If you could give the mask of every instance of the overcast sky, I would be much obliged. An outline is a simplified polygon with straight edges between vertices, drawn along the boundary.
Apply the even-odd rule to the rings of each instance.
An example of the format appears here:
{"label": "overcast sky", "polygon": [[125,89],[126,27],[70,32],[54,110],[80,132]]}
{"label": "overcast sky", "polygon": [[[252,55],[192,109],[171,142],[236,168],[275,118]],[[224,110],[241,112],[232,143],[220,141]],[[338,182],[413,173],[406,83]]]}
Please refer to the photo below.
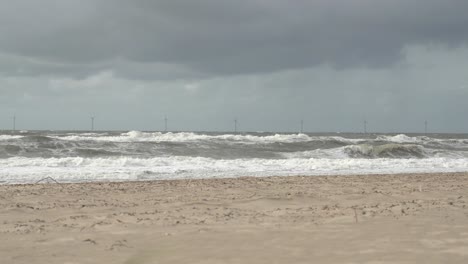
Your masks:
{"label": "overcast sky", "polygon": [[164,128],[164,115],[168,117],[170,130],[203,130],[232,131],[234,118],[239,119],[239,129],[249,131],[298,131],[303,118],[306,131],[362,131],[363,120],[367,118],[369,131],[380,132],[424,132],[424,120],[428,120],[431,132],[468,132],[468,1],[464,0],[232,0],[40,0],[0,0],[0,129],[12,128],[12,116],[16,114],[18,129],[90,129],[90,116],[96,116],[96,128],[104,130],[160,130]]}

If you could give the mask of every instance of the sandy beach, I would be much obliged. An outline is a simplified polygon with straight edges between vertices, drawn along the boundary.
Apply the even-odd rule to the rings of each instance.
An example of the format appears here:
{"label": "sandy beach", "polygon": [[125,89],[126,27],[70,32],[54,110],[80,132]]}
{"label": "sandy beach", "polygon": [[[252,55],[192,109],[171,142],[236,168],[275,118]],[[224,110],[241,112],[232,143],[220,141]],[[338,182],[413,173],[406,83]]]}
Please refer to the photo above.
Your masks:
{"label": "sandy beach", "polygon": [[6,185],[0,185],[0,257],[1,263],[178,263],[468,263],[468,173],[448,174],[418,174],[396,175],[283,177],[192,180],[105,183]]}

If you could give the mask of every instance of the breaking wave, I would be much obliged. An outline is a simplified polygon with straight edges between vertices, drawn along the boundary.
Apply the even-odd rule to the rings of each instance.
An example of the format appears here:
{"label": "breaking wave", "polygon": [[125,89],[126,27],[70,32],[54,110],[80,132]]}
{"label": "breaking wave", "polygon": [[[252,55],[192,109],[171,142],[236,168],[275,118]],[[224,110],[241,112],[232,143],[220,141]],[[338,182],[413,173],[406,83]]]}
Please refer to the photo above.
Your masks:
{"label": "breaking wave", "polygon": [[406,158],[420,158],[429,157],[425,150],[422,146],[405,144],[391,144],[377,145],[361,144],[363,145],[359,145],[345,146],[344,151],[350,158]]}
{"label": "breaking wave", "polygon": [[61,181],[139,180],[150,179],[196,178],[217,177],[342,174],[388,173],[468,171],[468,140],[466,135],[443,135],[436,137],[396,135],[328,134],[288,134],[254,133],[235,134],[179,132],[175,133],[147,132],[134,131],[126,132],[98,132],[94,133],[41,131],[32,131],[19,134],[0,134],[0,182],[15,183],[28,183],[49,176]]}
{"label": "breaking wave", "polygon": [[23,136],[17,135],[0,135],[0,141],[12,140],[16,139],[23,138]]}
{"label": "breaking wave", "polygon": [[336,159],[357,158],[366,159],[389,158],[397,159],[422,158],[431,157],[431,155],[424,147],[416,145],[387,144],[381,145],[359,144],[361,145],[351,145],[337,148],[327,149],[315,149],[317,150],[283,154],[287,158],[325,158]]}
{"label": "breaking wave", "polygon": [[77,135],[55,137],[60,140],[81,141],[98,141],[121,142],[184,142],[207,141],[226,141],[250,143],[275,143],[282,142],[286,143],[329,140],[346,143],[358,142],[363,140],[350,139],[339,137],[312,137],[308,135],[300,133],[298,134],[285,134],[263,135],[236,134],[209,135],[190,132],[179,132],[175,133],[169,132],[165,133],[159,132],[150,133],[150,132],[131,131],[114,136],[84,135],[83,134]]}
{"label": "breaking wave", "polygon": [[419,172],[449,172],[466,171],[468,167],[468,159],[453,159],[441,158],[419,159],[314,159],[299,158],[285,159],[244,159],[224,160],[196,157],[164,157],[145,159],[123,157],[109,158],[87,158],[75,157],[73,158],[18,158],[0,159],[0,170],[1,180],[5,183],[30,183],[46,177],[52,177],[62,182],[101,181],[142,180],[166,179],[228,177],[249,176],[277,176],[300,175],[328,175],[351,174],[414,173]]}

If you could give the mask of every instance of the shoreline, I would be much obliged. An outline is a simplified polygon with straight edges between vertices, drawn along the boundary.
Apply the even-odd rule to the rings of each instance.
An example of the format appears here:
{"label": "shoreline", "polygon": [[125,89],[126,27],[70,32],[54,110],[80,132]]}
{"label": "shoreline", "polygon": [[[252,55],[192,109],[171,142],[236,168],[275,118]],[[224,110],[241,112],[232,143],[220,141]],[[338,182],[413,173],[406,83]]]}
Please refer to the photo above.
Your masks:
{"label": "shoreline", "polygon": [[312,175],[300,175],[278,176],[250,176],[228,177],[219,177],[197,178],[186,178],[164,179],[152,179],[130,180],[87,181],[75,182],[61,182],[51,177],[45,177],[33,183],[5,183],[0,180],[0,186],[26,186],[40,184],[58,184],[62,185],[75,184],[91,184],[114,183],[133,183],[175,181],[200,181],[223,180],[232,180],[250,178],[258,179],[279,178],[296,178],[313,177],[317,178],[330,177],[383,177],[402,176],[406,177],[410,176],[433,175],[468,175],[468,170],[466,171],[442,172],[419,172],[403,173],[399,172],[397,173],[372,173],[364,174],[360,173],[352,174],[334,174]]}
{"label": "shoreline", "polygon": [[319,263],[374,263],[378,261],[386,263],[466,263],[468,256],[468,173],[431,173],[427,174],[397,174],[321,176],[284,176],[204,179],[44,184],[14,184],[0,185],[0,258],[7,263],[188,263],[309,263],[313,260]]}

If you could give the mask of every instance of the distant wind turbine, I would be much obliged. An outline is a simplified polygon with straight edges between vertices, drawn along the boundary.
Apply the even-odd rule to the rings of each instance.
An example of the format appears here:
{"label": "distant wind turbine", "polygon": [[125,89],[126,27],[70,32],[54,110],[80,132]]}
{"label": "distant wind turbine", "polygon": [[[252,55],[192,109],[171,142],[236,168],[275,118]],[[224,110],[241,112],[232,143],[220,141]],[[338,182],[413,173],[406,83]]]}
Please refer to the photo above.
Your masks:
{"label": "distant wind turbine", "polygon": [[89,119],[91,119],[91,131],[94,131],[94,123],[95,117],[93,116]]}

